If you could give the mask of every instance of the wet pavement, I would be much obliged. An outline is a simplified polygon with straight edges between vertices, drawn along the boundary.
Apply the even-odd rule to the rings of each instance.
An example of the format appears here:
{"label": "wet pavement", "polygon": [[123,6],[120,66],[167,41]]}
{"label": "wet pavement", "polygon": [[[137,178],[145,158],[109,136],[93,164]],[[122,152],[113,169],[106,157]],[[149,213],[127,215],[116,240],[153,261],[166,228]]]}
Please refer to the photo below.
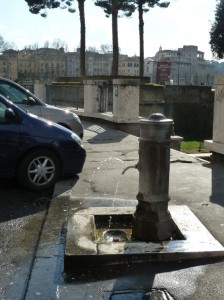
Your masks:
{"label": "wet pavement", "polygon": [[[138,191],[138,171],[134,169],[128,169],[123,176],[122,171],[129,166],[134,166],[138,160],[138,138],[113,129],[107,124],[98,125],[90,121],[83,121],[85,132],[83,144],[87,151],[87,159],[82,173],[75,178],[62,181],[57,184],[49,208],[44,210],[28,204],[30,196],[22,199],[22,206],[28,206],[21,215],[9,216],[17,213],[18,203],[15,207],[13,202],[19,193],[14,194],[6,214],[1,214],[2,220],[0,224],[1,242],[3,239],[8,246],[3,246],[0,254],[1,264],[1,271],[5,278],[0,279],[2,290],[0,299],[39,299],[43,300],[56,299],[68,300],[72,299],[115,300],[141,299],[176,300],[205,300],[209,299],[224,300],[224,289],[223,285],[224,269],[224,263],[223,258],[201,258],[186,260],[152,262],[141,264],[133,262],[122,266],[101,267],[89,268],[86,264],[82,268],[78,267],[70,274],[63,274],[65,244],[66,240],[67,221],[73,207],[79,203],[84,207],[107,206],[110,202],[115,207],[133,205],[136,201],[136,195]],[[224,209],[224,166],[222,162],[214,164],[199,160],[176,151],[172,149],[171,154],[170,177],[170,205],[186,205],[217,240],[224,246],[224,223],[223,219]],[[11,240],[15,239],[14,245],[7,240],[7,232],[3,227],[13,228]],[[15,260],[16,252],[21,259],[18,264]],[[28,245],[23,245],[24,239]]]}
{"label": "wet pavement", "polygon": [[20,188],[15,182],[1,178],[0,185],[0,238],[1,242],[0,247],[0,267],[1,271],[0,282],[0,299],[23,299],[28,281],[33,262],[33,258],[35,253],[39,238],[40,233],[43,225],[50,202],[52,196],[53,190],[38,194],[25,191]]}

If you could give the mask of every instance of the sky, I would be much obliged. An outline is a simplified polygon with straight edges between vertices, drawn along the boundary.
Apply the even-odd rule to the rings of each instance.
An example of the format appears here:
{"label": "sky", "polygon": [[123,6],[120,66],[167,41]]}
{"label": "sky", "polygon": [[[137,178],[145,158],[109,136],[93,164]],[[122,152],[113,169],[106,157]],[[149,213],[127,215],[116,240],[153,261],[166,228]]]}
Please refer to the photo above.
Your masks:
{"label": "sky", "polygon": [[[170,4],[168,8],[154,8],[144,15],[144,25],[145,57],[150,57],[154,56],[161,46],[163,50],[169,49],[176,50],[184,45],[193,45],[198,46],[198,50],[205,52],[205,59],[209,60],[213,58],[210,47],[209,42],[210,37],[209,32],[214,19],[216,4],[216,0],[170,0]],[[46,41],[52,42],[57,39],[65,42],[68,46],[68,51],[75,51],[80,43],[80,28],[78,8],[76,0],[74,0],[75,13],[69,13],[67,10],[57,9],[48,10],[46,18],[29,13],[29,8],[25,0],[0,0],[0,10],[1,14],[0,23],[0,34],[5,41],[14,43],[19,51],[27,46],[37,43],[39,47],[43,47]],[[86,47],[94,47],[99,50],[102,44],[112,45],[112,39],[111,18],[106,18],[102,9],[95,6],[93,0],[85,0],[85,6],[86,28]],[[131,18],[119,18],[118,22],[119,38],[119,45],[122,54],[126,54],[130,56],[139,55],[138,15],[136,11]]]}

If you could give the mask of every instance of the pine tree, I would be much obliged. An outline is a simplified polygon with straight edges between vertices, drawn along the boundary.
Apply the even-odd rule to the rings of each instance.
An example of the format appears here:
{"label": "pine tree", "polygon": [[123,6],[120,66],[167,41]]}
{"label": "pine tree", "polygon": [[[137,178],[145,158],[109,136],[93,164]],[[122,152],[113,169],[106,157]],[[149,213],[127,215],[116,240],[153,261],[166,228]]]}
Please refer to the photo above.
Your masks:
{"label": "pine tree", "polygon": [[221,59],[224,57],[223,52],[224,54],[224,0],[220,0],[220,1],[216,6],[215,16],[215,20],[213,24],[212,25],[210,33],[210,43],[212,52],[214,56]]}
{"label": "pine tree", "polygon": [[148,12],[150,8],[152,8],[156,5],[160,7],[161,7],[165,8],[169,6],[170,2],[161,2],[161,0],[135,0],[136,6],[137,4],[139,19],[139,37],[140,57],[140,61],[139,66],[140,64],[139,75],[142,77],[144,74],[144,25],[143,14],[144,12]]}
{"label": "pine tree", "polygon": [[112,18],[112,39],[113,53],[112,72],[111,76],[118,76],[119,53],[118,32],[118,21],[119,11],[122,11],[124,15],[128,17],[131,16],[135,9],[135,7],[133,1],[117,0],[97,0],[96,2],[95,0],[95,5],[101,7],[104,11],[106,15],[106,17],[110,17],[111,14]]}

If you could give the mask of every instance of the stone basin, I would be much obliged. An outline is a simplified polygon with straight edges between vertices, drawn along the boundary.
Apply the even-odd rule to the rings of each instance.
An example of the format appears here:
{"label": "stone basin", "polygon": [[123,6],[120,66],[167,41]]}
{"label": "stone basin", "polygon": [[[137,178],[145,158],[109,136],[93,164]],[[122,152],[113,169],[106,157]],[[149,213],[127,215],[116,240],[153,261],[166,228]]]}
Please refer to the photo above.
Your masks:
{"label": "stone basin", "polygon": [[[113,265],[128,263],[177,260],[224,256],[224,249],[221,244],[217,241],[197,218],[187,206],[182,206],[170,205],[169,210],[173,220],[174,226],[173,237],[169,240],[158,242],[144,242],[135,240],[131,238],[132,218],[136,208],[135,206],[119,207],[82,207],[71,209],[67,227],[67,233],[64,260],[64,269],[65,273],[79,267],[91,267]],[[115,237],[115,239],[104,239],[104,233],[112,230],[116,232]],[[119,240],[116,236],[120,232],[124,232],[127,238]]]}

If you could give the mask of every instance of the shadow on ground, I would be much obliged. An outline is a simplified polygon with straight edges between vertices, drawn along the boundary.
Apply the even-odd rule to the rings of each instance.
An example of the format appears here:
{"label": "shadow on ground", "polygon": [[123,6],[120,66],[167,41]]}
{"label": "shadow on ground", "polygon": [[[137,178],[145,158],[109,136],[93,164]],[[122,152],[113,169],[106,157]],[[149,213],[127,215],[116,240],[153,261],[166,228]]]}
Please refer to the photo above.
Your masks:
{"label": "shadow on ground", "polygon": [[37,193],[31,192],[24,189],[19,186],[16,181],[10,179],[0,178],[0,222],[5,222],[10,220],[15,219],[41,211],[46,209],[49,205],[54,191],[54,187],[50,189],[43,192]]}

